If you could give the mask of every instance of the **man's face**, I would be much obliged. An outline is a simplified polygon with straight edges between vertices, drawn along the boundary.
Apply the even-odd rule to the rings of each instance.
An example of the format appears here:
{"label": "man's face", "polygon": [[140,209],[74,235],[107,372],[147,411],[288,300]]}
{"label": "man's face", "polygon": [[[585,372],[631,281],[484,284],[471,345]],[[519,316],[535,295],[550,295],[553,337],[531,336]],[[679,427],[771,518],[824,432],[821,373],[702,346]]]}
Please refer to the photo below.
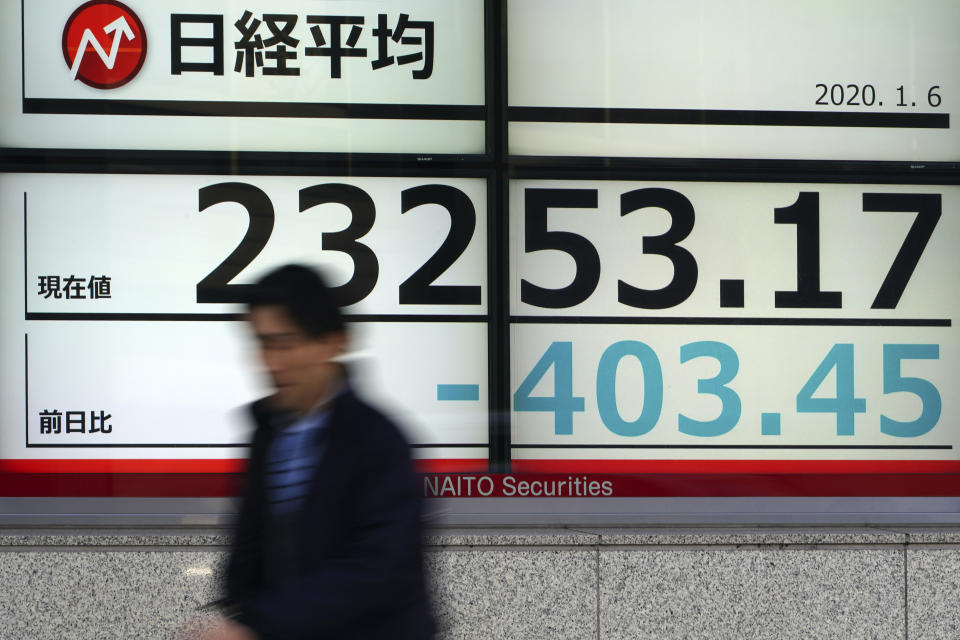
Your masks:
{"label": "man's face", "polygon": [[276,389],[273,399],[278,409],[305,413],[314,407],[324,396],[329,383],[336,374],[337,365],[329,361],[342,353],[344,345],[344,334],[334,333],[319,337],[309,336],[292,321],[284,309],[278,306],[253,307],[248,317],[258,342],[262,359]]}

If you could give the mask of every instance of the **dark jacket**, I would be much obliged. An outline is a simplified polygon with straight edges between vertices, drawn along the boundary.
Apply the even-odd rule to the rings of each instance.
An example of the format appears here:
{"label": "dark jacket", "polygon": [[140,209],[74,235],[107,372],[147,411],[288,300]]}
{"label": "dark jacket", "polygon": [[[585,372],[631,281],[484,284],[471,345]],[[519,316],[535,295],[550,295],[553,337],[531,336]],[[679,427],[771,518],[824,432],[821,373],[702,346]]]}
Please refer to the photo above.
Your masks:
{"label": "dark jacket", "polygon": [[265,533],[269,518],[264,480],[267,451],[273,436],[268,405],[262,400],[250,406],[256,426],[233,548],[227,571],[227,596],[239,612],[238,621],[254,629],[262,638],[303,639],[333,638],[419,640],[433,637],[433,626],[422,567],[420,487],[412,467],[407,444],[395,425],[348,390],[333,400],[329,421],[317,436],[324,439],[324,450],[301,513],[299,574],[279,588],[266,589],[263,567]]}

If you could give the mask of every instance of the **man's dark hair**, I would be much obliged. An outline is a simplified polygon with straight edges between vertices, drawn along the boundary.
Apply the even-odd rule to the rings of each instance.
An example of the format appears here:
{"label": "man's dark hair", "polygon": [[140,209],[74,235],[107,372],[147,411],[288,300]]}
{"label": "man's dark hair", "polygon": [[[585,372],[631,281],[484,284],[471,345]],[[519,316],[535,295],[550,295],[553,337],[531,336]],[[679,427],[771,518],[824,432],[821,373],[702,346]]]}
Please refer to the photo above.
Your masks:
{"label": "man's dark hair", "polygon": [[266,275],[253,285],[246,300],[249,308],[269,306],[280,306],[296,325],[311,337],[319,337],[329,333],[344,332],[344,322],[334,294],[326,285],[322,276],[314,269],[302,265],[292,264],[277,268]]}

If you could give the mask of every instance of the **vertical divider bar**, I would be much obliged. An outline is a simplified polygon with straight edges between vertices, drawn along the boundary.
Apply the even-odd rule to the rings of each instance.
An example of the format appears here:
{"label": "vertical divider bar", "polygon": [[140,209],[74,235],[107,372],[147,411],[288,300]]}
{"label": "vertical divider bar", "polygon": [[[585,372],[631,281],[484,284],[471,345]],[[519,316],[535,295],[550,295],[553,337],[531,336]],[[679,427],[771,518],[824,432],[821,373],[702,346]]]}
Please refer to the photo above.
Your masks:
{"label": "vertical divider bar", "polygon": [[507,95],[506,0],[486,0],[485,43],[486,88],[488,109],[487,132],[487,155],[492,161],[493,170],[488,176],[488,303],[489,315],[488,338],[489,434],[489,471],[497,474],[510,471],[511,437],[510,408],[510,348],[509,309],[508,176],[506,162],[508,153],[506,115]]}
{"label": "vertical divider bar", "polygon": [[[25,326],[24,339],[24,408],[25,422],[24,443],[25,447],[29,447],[29,360],[28,334]],[[28,247],[27,191],[23,192],[23,211],[24,275],[23,283],[24,289],[24,322],[27,318],[28,294],[28,259],[27,255]]]}
{"label": "vertical divider bar", "polygon": [[29,288],[28,283],[28,216],[27,208],[28,206],[27,191],[24,191],[23,196],[23,252],[24,257],[23,266],[23,279],[24,295],[23,299],[24,305],[24,320],[28,319],[28,292]]}
{"label": "vertical divider bar", "polygon": [[25,0],[21,0],[20,7],[20,11],[21,19],[20,23],[21,33],[20,37],[21,43],[21,109],[23,109],[25,102],[25,14]]}
{"label": "vertical divider bar", "polygon": [[25,330],[24,337],[24,395],[25,401],[24,405],[25,419],[25,447],[30,448],[29,437],[29,357],[28,334]]}

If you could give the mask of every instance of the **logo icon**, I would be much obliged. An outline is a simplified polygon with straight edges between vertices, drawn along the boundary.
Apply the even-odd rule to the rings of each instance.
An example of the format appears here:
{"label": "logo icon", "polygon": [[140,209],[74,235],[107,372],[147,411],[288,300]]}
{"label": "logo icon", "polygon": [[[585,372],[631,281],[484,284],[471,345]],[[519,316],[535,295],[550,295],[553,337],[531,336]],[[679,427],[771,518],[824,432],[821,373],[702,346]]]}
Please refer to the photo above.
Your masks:
{"label": "logo icon", "polygon": [[111,89],[124,85],[135,77],[144,63],[147,49],[147,39],[143,24],[135,13],[127,6],[114,0],[92,0],[78,7],[66,22],[62,38],[63,55],[73,78],[95,88]]}

